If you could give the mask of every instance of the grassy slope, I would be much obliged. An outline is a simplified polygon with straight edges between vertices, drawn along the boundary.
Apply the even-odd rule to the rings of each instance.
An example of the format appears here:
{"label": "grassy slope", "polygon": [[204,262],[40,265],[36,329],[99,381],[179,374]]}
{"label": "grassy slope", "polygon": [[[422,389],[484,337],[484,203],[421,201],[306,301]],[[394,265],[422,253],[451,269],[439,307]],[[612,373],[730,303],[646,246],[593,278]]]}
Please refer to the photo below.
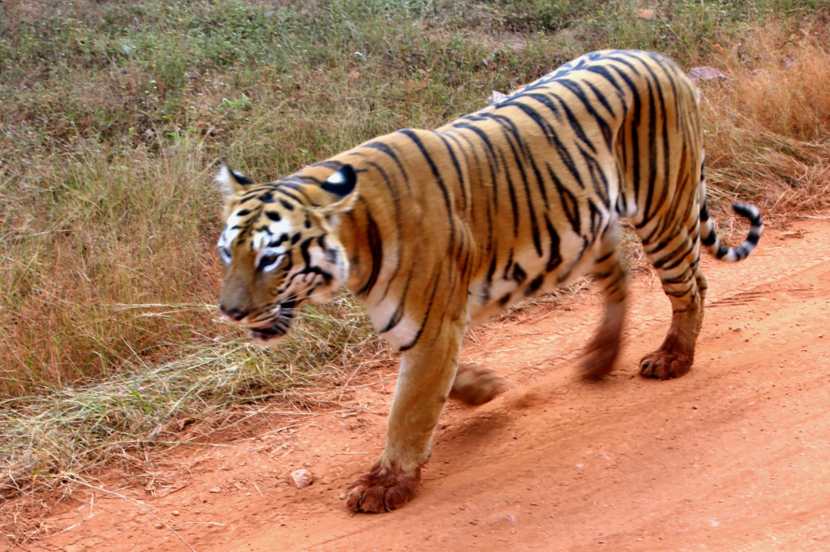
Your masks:
{"label": "grassy slope", "polygon": [[328,367],[341,366],[360,347],[371,347],[366,326],[348,303],[307,316],[305,329],[279,351],[258,352],[240,344],[234,331],[214,323],[213,306],[219,274],[212,246],[219,226],[219,197],[210,185],[211,168],[220,156],[259,178],[273,178],[377,135],[403,126],[428,127],[482,106],[493,89],[507,91],[588,50],[607,46],[664,50],[686,66],[703,63],[725,69],[732,79],[704,85],[712,194],[756,199],[771,209],[818,208],[828,203],[817,191],[827,179],[830,135],[830,58],[825,1],[653,2],[654,19],[630,1],[521,0],[514,2],[351,0],[271,3],[234,1],[207,2],[41,1],[4,2],[0,16],[0,254],[0,398],[0,456],[9,489],[56,479],[62,470],[79,470],[107,455],[108,443],[141,442],[175,417],[278,394]]}

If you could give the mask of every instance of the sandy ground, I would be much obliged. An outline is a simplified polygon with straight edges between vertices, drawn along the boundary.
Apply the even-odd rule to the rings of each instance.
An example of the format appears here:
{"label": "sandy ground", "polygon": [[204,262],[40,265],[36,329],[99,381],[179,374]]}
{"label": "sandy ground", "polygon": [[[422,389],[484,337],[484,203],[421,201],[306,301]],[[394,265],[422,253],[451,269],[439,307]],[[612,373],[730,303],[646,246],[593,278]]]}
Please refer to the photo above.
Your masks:
{"label": "sandy ground", "polygon": [[[113,479],[100,489],[80,492],[46,522],[55,534],[19,549],[81,551],[187,550],[210,551],[369,550],[714,550],[830,550],[830,219],[818,218],[768,231],[752,258],[736,266],[707,259],[704,266],[711,287],[694,369],[682,379],[661,382],[638,377],[637,360],[659,344],[668,326],[670,307],[655,278],[645,272],[636,275],[623,359],[616,373],[600,384],[584,383],[577,378],[580,352],[600,318],[599,296],[587,292],[556,307],[539,306],[472,332],[462,358],[497,370],[509,381],[509,391],[478,409],[452,403],[444,415],[418,497],[403,509],[386,515],[349,515],[342,501],[344,486],[373,462],[381,449],[387,408],[396,372],[392,366],[362,375],[342,391],[340,407],[304,415],[280,414],[278,406],[264,410],[241,434],[210,445],[157,453],[152,460],[156,471],[140,480]],[[314,484],[296,490],[286,479],[292,470],[304,466],[314,472]]]}

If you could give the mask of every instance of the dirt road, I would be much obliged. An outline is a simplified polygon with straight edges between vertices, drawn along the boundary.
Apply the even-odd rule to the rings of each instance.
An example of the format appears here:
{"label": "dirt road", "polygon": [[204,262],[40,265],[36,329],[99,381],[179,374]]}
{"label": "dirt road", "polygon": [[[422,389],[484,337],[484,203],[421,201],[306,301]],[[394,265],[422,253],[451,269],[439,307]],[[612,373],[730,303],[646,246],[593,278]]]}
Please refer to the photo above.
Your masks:
{"label": "dirt road", "polygon": [[[454,404],[445,412],[419,496],[401,511],[379,516],[351,516],[340,499],[345,485],[374,461],[382,445],[384,421],[395,372],[391,367],[366,375],[342,394],[339,408],[298,418],[265,413],[246,437],[208,447],[159,454],[152,482],[111,481],[106,490],[79,494],[79,501],[48,522],[60,532],[27,550],[183,550],[248,552],[302,550],[797,550],[830,550],[830,220],[819,218],[768,231],[755,255],[737,266],[705,261],[710,291],[695,367],[682,379],[660,382],[637,377],[637,360],[659,344],[668,326],[670,307],[655,278],[643,272],[636,276],[625,349],[620,368],[605,382],[590,385],[576,378],[579,353],[599,320],[599,298],[588,292],[554,309],[537,307],[472,333],[463,358],[500,370],[511,389],[489,404],[473,409]],[[314,484],[300,491],[286,482],[289,471],[305,465],[317,476]]]}

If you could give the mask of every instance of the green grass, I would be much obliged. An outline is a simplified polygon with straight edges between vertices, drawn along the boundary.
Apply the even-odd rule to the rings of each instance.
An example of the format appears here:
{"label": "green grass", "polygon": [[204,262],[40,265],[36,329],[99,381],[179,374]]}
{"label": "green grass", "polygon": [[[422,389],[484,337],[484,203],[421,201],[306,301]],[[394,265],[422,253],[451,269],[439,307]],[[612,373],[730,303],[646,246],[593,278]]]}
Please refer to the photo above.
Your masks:
{"label": "green grass", "polygon": [[[60,473],[79,473],[125,443],[140,447],[154,430],[177,416],[199,416],[234,403],[268,397],[316,380],[323,366],[336,366],[374,348],[358,309],[343,306],[308,319],[309,329],[279,352],[259,352],[240,344],[238,332],[216,323],[213,309],[221,271],[213,250],[222,206],[210,178],[219,157],[260,179],[275,178],[380,134],[405,126],[430,127],[483,106],[492,90],[508,91],[589,50],[610,47],[657,49],[688,66],[704,63],[733,71],[735,81],[705,85],[713,194],[720,197],[746,196],[775,209],[821,207],[816,191],[827,167],[830,75],[821,69],[827,58],[828,1],[653,1],[654,18],[641,12],[646,3],[627,1],[518,0],[514,2],[352,0],[270,3],[237,0],[112,2],[34,0],[0,4],[0,325],[0,465],[9,478],[5,488],[22,489],[33,482],[60,481]],[[785,79],[792,94],[774,96],[793,109],[764,111],[764,91],[776,90],[774,79],[760,79],[758,69]],[[782,65],[789,55],[810,77],[798,79]]]}

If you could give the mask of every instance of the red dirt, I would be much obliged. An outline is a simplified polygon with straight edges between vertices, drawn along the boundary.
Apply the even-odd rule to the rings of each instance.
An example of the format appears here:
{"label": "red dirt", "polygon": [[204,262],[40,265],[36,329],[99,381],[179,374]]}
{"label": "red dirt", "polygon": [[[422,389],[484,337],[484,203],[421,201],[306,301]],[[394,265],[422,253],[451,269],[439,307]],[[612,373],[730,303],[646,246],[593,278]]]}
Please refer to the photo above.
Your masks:
{"label": "red dirt", "polygon": [[[705,261],[709,285],[708,304],[694,368],[688,375],[673,381],[648,381],[637,376],[638,359],[662,342],[671,309],[655,278],[641,272],[634,281],[631,313],[620,368],[601,384],[579,381],[578,355],[599,320],[600,304],[597,294],[582,294],[555,308],[540,306],[473,331],[462,358],[497,369],[509,382],[509,391],[477,409],[451,403],[436,436],[433,458],[424,470],[417,499],[395,513],[373,516],[348,514],[342,499],[347,484],[371,466],[382,446],[385,417],[395,375],[394,367],[377,370],[343,393],[342,408],[289,418],[263,414],[251,436],[207,447],[157,453],[154,497],[135,481],[113,481],[106,488],[123,496],[97,491],[76,494],[78,500],[47,521],[56,534],[23,548],[29,550],[196,550],[200,551],[371,550],[830,550],[830,256],[830,220],[796,222],[787,230],[769,231],[752,257],[737,266]],[[298,490],[288,482],[289,472],[304,465],[316,475],[314,485]]]}

